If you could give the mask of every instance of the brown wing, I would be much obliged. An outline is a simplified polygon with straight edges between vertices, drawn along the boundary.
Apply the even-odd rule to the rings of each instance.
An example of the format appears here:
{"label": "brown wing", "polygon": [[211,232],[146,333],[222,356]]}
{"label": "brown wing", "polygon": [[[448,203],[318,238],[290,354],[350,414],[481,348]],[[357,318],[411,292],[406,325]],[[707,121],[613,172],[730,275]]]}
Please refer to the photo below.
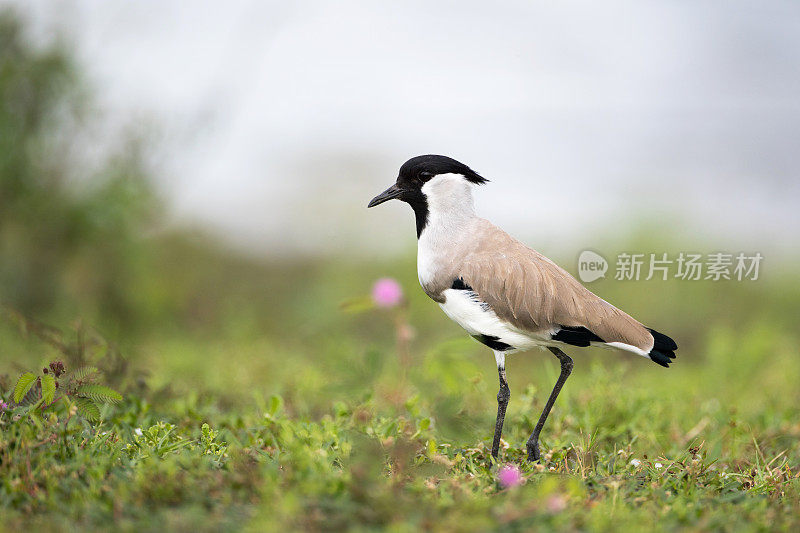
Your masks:
{"label": "brown wing", "polygon": [[495,233],[486,236],[490,242],[479,247],[485,252],[476,251],[465,256],[458,274],[499,317],[524,330],[543,333],[557,330],[559,326],[584,327],[607,342],[621,342],[649,351],[653,346],[653,337],[644,326],[630,316],[589,291],[567,272],[542,255],[510,237],[495,227]]}

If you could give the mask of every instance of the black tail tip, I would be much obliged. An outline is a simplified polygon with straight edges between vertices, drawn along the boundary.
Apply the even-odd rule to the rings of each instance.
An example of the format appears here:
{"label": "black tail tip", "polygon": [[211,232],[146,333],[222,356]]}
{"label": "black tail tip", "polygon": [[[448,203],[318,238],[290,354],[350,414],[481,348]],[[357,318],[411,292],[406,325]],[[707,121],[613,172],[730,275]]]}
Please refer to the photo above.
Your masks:
{"label": "black tail tip", "polygon": [[675,341],[670,337],[652,329],[648,329],[654,339],[654,344],[653,349],[661,351],[675,351],[678,347]]}
{"label": "black tail tip", "polygon": [[649,354],[648,354],[652,361],[666,368],[668,368],[673,359],[676,357],[673,351],[664,351],[652,349]]}
{"label": "black tail tip", "polygon": [[655,363],[667,368],[669,367],[669,363],[677,356],[673,353],[677,350],[677,343],[671,338],[663,334],[652,329],[648,329],[654,338],[654,344],[653,348],[648,355]]}

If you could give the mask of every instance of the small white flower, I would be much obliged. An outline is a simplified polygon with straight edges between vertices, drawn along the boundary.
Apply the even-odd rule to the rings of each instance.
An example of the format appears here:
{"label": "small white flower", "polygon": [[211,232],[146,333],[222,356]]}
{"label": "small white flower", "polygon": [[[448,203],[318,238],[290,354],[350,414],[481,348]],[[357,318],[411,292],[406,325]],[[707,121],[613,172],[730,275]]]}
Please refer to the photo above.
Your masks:
{"label": "small white flower", "polygon": [[134,434],[138,436],[142,436],[143,434],[143,432],[141,428],[135,428],[134,430]]}
{"label": "small white flower", "polygon": [[629,464],[635,467],[639,467],[641,465],[641,461],[637,459],[632,459]]}
{"label": "small white flower", "polygon": [[654,465],[655,468],[657,469],[661,469],[663,466],[660,462],[656,462]]}

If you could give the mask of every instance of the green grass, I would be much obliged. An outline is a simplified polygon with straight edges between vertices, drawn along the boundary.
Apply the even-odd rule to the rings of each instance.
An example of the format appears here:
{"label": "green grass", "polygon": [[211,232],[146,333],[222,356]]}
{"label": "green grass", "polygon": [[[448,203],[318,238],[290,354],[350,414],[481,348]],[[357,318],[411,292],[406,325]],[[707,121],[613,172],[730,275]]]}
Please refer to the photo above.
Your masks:
{"label": "green grass", "polygon": [[[524,484],[503,490],[488,456],[496,406],[496,374],[492,353],[462,334],[414,284],[412,261],[394,265],[252,265],[235,276],[224,275],[231,265],[197,266],[192,283],[154,279],[160,293],[194,294],[191,305],[172,304],[152,326],[116,330],[110,344],[87,327],[64,320],[61,348],[6,320],[0,328],[4,399],[8,399],[16,375],[62,359],[70,371],[89,359],[104,370],[107,383],[125,393],[123,403],[103,406],[101,423],[93,424],[71,415],[63,402],[46,414],[40,427],[15,410],[0,414],[0,512],[3,528],[14,532],[36,526],[54,529],[191,530],[252,529],[522,530],[528,528],[606,530],[796,530],[800,524],[800,335],[793,326],[800,300],[793,285],[778,279],[753,283],[601,283],[592,288],[679,340],[678,361],[668,370],[640,358],[601,350],[568,350],[577,363],[542,433],[543,465],[526,464],[524,445],[557,375],[557,361],[545,351],[514,355],[508,361],[511,396],[499,462],[521,465]],[[383,273],[398,275],[410,296],[406,317],[416,332],[407,355],[400,355],[395,340],[396,316],[390,311],[343,312],[339,304],[367,292],[372,279]],[[229,281],[199,290],[210,279]]]}

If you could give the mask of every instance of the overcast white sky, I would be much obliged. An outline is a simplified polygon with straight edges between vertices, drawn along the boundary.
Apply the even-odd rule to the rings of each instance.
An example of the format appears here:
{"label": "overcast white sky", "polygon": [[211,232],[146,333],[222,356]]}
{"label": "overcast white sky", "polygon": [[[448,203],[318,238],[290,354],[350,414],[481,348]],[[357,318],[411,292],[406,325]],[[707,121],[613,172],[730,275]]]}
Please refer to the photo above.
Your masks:
{"label": "overcast white sky", "polygon": [[536,247],[585,245],[590,234],[607,241],[644,219],[687,236],[705,235],[722,248],[757,250],[796,246],[800,220],[800,4],[793,2],[454,2],[340,2],[23,0],[15,2],[43,35],[57,28],[73,42],[101,105],[111,119],[122,122],[137,117],[155,121],[163,132],[158,179],[169,195],[176,219],[205,223],[238,244],[254,250],[316,253],[336,251],[361,240],[365,249],[408,250],[414,243],[413,218],[407,206],[393,205],[366,211],[366,201],[394,181],[400,163],[420,153],[443,153],[463,161],[493,181],[477,191],[480,212]]}

